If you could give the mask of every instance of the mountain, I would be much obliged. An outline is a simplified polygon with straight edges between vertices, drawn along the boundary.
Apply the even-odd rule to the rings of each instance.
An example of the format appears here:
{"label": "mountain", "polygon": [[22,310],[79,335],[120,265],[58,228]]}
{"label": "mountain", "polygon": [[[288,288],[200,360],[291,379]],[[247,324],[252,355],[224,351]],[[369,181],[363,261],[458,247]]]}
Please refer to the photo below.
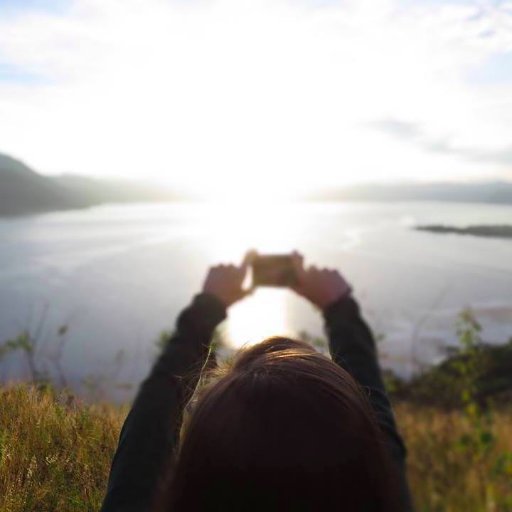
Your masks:
{"label": "mountain", "polygon": [[0,215],[17,215],[48,211],[86,207],[90,204],[77,192],[66,188],[46,177],[39,175],[22,162],[0,153]]}
{"label": "mountain", "polygon": [[73,175],[65,175],[54,177],[41,176],[22,162],[4,154],[0,154],[0,216],[20,215],[62,210],[84,208],[104,203],[169,201],[180,199],[178,196],[160,187],[120,180],[103,180]]}
{"label": "mountain", "polygon": [[[20,161],[0,153],[0,216],[31,214],[58,210],[83,208],[105,203],[148,202],[184,200],[192,198],[179,196],[162,187],[122,180],[103,180],[74,175],[64,175],[56,177],[42,176]],[[362,185],[326,190],[308,195],[302,199],[320,201],[419,201],[472,202],[503,204],[512,204],[512,182],[482,182],[480,183],[453,183]]]}
{"label": "mountain", "polygon": [[500,181],[491,182],[467,183],[428,183],[380,184],[359,185],[336,189],[326,190],[308,197],[308,199],[323,201],[432,201],[459,202],[471,202],[501,204],[512,204],[512,182]]}
{"label": "mountain", "polygon": [[78,175],[67,174],[50,178],[57,184],[71,191],[79,192],[84,199],[92,204],[103,203],[147,202],[172,201],[186,199],[185,197],[171,192],[168,189],[145,183],[139,182],[132,182],[127,180],[99,179],[91,178]]}

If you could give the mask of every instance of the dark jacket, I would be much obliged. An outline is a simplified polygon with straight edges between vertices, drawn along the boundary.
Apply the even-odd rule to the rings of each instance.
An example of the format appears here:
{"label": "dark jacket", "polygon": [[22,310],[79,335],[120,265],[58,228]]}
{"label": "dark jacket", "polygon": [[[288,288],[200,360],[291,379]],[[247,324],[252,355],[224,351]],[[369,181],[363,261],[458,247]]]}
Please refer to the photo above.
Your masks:
{"label": "dark jacket", "polygon": [[[207,362],[214,330],[226,317],[226,309],[217,298],[206,294],[198,294],[191,305],[180,314],[174,334],[143,384],[121,431],[119,443],[112,465],[107,492],[101,512],[149,512],[156,485],[176,447],[184,407],[197,384],[201,370]],[[361,317],[357,303],[351,298],[344,298],[330,305],[324,312],[326,327],[332,359],[348,371],[366,389],[379,424],[387,437],[392,457],[398,466],[406,510],[411,510],[409,494],[405,474],[405,447],[397,430],[392,410],[384,388],[378,363],[375,344],[370,330]]]}

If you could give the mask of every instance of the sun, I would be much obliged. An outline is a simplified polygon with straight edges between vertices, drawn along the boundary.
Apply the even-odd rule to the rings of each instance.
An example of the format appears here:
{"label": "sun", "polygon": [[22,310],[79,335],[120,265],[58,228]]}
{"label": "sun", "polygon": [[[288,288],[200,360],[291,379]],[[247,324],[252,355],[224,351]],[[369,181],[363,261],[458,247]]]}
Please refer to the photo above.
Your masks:
{"label": "sun", "polygon": [[[218,201],[196,206],[202,210],[199,214],[203,220],[202,235],[206,237],[206,245],[208,252],[208,259],[213,262],[240,262],[247,250],[254,249],[261,254],[283,254],[291,252],[299,246],[306,210],[302,204],[283,200],[278,202],[263,204],[259,202],[238,202]],[[238,347],[247,343],[255,343],[269,336],[290,334],[286,312],[289,290],[274,288],[259,288],[250,296],[231,308],[227,325],[227,335],[229,342]]]}

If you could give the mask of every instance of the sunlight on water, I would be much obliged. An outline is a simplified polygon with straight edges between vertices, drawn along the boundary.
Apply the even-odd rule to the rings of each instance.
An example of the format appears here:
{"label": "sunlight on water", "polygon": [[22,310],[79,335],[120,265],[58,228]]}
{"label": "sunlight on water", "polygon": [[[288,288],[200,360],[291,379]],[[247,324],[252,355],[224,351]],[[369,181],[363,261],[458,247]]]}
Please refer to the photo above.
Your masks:
{"label": "sunlight on water", "polygon": [[[440,223],[457,226],[472,224],[510,224],[510,206],[429,203],[389,204],[352,203],[348,204],[255,203],[248,201],[236,204],[171,204],[109,205],[88,209],[0,221],[0,340],[16,336],[21,330],[37,328],[38,312],[49,306],[47,329],[49,338],[61,324],[70,325],[69,346],[65,356],[73,375],[82,375],[111,361],[121,349],[130,360],[128,381],[142,378],[154,353],[154,341],[162,330],[172,329],[174,320],[200,289],[208,267],[218,263],[239,263],[247,249],[254,248],[263,253],[286,253],[296,248],[304,253],[307,264],[337,268],[348,277],[374,331],[386,335],[380,347],[383,362],[406,375],[415,369],[416,361],[427,364],[439,356],[441,347],[455,337],[454,322],[461,309],[470,305],[476,312],[489,342],[508,340],[512,318],[512,247],[510,241],[434,234],[412,230],[415,225]],[[256,342],[270,335],[304,332],[321,336],[322,318],[315,309],[289,291],[261,287],[254,295],[231,308],[225,332],[235,346]]]}
{"label": "sunlight on water", "polygon": [[[205,230],[210,241],[208,245],[212,261],[225,262],[239,262],[247,250],[252,248],[263,254],[288,253],[298,247],[299,231],[300,225],[291,213],[287,204],[274,205],[250,203],[230,203],[223,205],[217,205],[208,209],[208,214],[205,218]],[[289,327],[286,322],[287,292],[279,289],[266,288],[259,289],[252,295],[231,309],[227,326],[227,337],[234,346],[254,343],[272,335],[289,333]]]}
{"label": "sunlight on water", "polygon": [[236,306],[230,311],[230,317],[227,326],[227,333],[229,341],[235,346],[256,343],[269,336],[290,334],[290,329],[286,321],[286,296],[284,291],[276,289],[261,289],[256,292],[255,295]]}

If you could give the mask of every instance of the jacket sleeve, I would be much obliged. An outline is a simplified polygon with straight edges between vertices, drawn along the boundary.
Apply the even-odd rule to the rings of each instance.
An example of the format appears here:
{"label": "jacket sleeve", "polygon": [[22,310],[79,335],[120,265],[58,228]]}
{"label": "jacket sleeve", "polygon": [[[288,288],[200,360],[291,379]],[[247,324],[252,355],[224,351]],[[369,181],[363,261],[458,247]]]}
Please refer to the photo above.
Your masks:
{"label": "jacket sleeve", "polygon": [[351,296],[340,299],[327,307],[324,311],[325,327],[329,342],[329,348],[333,361],[349,372],[354,378],[367,392],[370,403],[375,413],[377,421],[388,442],[391,455],[398,468],[404,504],[404,510],[408,511],[412,510],[411,498],[407,482],[405,465],[406,449],[401,437],[398,432],[392,408],[383,383],[380,367],[378,362],[376,345],[370,329],[362,317],[357,303]]}
{"label": "jacket sleeve", "polygon": [[158,481],[176,447],[184,407],[189,399],[197,384],[201,370],[207,361],[211,339],[215,328],[226,316],[226,308],[214,295],[200,294],[195,297],[191,305],[182,312],[178,318],[175,332],[141,387],[121,431],[118,447],[112,463],[107,492],[101,512],[140,512],[149,510]]}

